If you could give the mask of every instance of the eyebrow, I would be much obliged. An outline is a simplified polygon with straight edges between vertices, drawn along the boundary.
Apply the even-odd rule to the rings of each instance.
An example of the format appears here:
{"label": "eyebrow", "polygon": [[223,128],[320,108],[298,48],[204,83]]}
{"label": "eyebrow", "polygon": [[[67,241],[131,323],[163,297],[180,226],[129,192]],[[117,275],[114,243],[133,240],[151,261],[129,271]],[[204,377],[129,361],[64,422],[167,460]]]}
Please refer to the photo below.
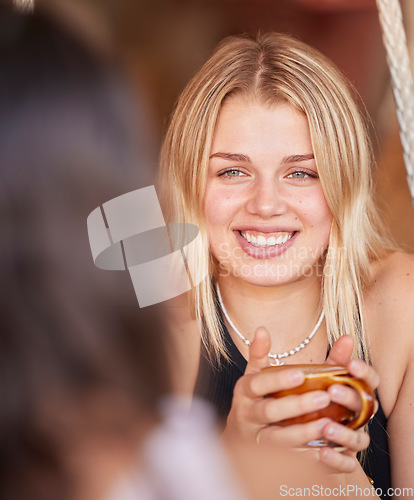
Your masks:
{"label": "eyebrow", "polygon": [[288,156],[283,158],[282,163],[295,163],[304,161],[313,160],[314,158],[314,154],[312,153],[307,153],[309,154],[299,155],[294,155]]}
{"label": "eyebrow", "polygon": [[[211,155],[210,158],[220,158],[231,161],[252,163],[248,155],[233,153],[218,152]],[[295,163],[305,161],[314,160],[314,153],[309,153],[307,154],[291,155],[283,158],[282,163]]]}
{"label": "eyebrow", "polygon": [[219,152],[212,154],[209,159],[216,158],[220,158],[231,161],[240,162],[246,162],[251,163],[251,159],[246,155],[242,154],[230,153]]}

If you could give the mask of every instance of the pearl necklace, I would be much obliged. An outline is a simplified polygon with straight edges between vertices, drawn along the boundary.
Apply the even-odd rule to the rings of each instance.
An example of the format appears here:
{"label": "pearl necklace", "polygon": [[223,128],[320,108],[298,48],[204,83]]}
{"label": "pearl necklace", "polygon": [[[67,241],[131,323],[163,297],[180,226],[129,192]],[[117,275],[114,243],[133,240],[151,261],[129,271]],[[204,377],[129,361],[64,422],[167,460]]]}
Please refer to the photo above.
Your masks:
{"label": "pearl necklace", "polygon": [[[307,346],[319,328],[324,318],[324,311],[323,309],[316,324],[314,328],[307,338],[298,346],[292,350],[281,353],[268,353],[268,357],[271,359],[270,364],[273,366],[283,365],[284,363],[280,360],[287,357],[295,354]],[[248,347],[251,345],[251,341],[248,340],[237,328],[234,324],[229,316],[225,307],[223,303],[218,282],[216,288],[218,298],[220,306],[225,317],[231,327],[234,331]]]}

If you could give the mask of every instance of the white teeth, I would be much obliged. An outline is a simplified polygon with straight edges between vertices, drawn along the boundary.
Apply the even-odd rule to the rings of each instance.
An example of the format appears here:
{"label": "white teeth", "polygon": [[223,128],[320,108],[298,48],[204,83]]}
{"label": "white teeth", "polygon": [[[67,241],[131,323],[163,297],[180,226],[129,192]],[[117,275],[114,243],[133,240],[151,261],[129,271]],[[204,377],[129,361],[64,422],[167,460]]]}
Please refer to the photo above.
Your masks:
{"label": "white teeth", "polygon": [[257,236],[251,235],[247,232],[241,233],[244,238],[250,243],[255,246],[259,246],[262,247],[279,245],[285,243],[292,237],[294,233],[290,233],[280,234],[278,237],[272,236],[268,238],[262,235]]}

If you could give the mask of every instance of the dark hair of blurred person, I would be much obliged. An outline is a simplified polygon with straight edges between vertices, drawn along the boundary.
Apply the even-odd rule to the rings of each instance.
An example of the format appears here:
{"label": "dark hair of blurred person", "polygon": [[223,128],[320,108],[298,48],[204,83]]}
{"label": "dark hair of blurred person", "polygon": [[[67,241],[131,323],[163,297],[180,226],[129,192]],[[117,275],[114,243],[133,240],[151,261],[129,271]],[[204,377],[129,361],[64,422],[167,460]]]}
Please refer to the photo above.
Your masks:
{"label": "dark hair of blurred person", "polygon": [[[157,418],[157,400],[168,391],[163,352],[164,338],[155,308],[139,309],[128,274],[105,272],[93,267],[86,226],[87,215],[100,204],[135,188],[144,187],[151,179],[143,128],[135,120],[139,107],[126,83],[67,25],[61,25],[47,12],[22,15],[3,5],[0,9],[0,293],[0,496],[3,500],[36,499],[97,498],[96,483],[104,488],[130,450],[134,454],[134,444]],[[92,476],[91,464],[95,464],[99,481],[83,481],[81,476]],[[92,489],[82,491],[77,487],[85,484]]]}

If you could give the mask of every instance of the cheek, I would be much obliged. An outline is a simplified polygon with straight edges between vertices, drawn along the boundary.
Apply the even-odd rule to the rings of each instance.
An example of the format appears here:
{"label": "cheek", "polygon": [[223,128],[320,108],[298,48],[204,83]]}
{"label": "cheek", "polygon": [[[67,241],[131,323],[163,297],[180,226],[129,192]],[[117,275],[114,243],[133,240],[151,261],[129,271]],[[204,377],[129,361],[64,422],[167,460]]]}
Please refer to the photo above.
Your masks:
{"label": "cheek", "polygon": [[207,230],[208,243],[209,249],[213,256],[220,262],[220,250],[221,242],[223,242],[223,223],[221,219],[221,211],[217,209],[218,207],[214,202],[212,198],[205,198],[204,207],[204,213]]}
{"label": "cheek", "polygon": [[204,201],[204,214],[207,226],[209,230],[213,227],[217,226],[220,222],[222,214],[222,210],[220,210],[220,204],[218,199],[207,192]]}
{"label": "cheek", "polygon": [[333,217],[326,203],[324,197],[314,208],[314,212],[316,216],[313,223],[318,232],[321,244],[326,247],[328,245],[331,229]]}
{"label": "cheek", "polygon": [[302,197],[297,205],[297,208],[307,220],[311,221],[315,224],[322,224],[326,221],[332,221],[332,215],[327,204],[324,196],[321,190],[318,190]]}
{"label": "cheek", "polygon": [[210,199],[206,199],[204,205],[204,215],[206,224],[209,243],[210,249],[215,240],[221,224],[220,219],[220,213],[217,209],[216,205]]}
{"label": "cheek", "polygon": [[330,228],[332,223],[333,217],[327,204],[324,197],[322,195],[322,197],[317,204],[315,208],[316,213],[317,213],[319,218],[319,222],[323,228]]}
{"label": "cheek", "polygon": [[298,208],[302,221],[312,229],[317,231],[321,240],[328,242],[333,218],[322,192],[319,192],[314,195],[301,199]]}
{"label": "cheek", "polygon": [[204,215],[206,223],[210,250],[216,259],[220,262],[226,261],[229,257],[231,244],[229,227],[233,219],[234,209],[234,200],[231,199],[230,195],[223,190],[207,189],[205,194],[203,206],[204,206]]}
{"label": "cheek", "polygon": [[225,190],[213,189],[206,189],[204,200],[204,212],[205,218],[209,231],[218,230],[224,226],[228,226],[230,223],[235,210],[236,203],[234,198]]}

